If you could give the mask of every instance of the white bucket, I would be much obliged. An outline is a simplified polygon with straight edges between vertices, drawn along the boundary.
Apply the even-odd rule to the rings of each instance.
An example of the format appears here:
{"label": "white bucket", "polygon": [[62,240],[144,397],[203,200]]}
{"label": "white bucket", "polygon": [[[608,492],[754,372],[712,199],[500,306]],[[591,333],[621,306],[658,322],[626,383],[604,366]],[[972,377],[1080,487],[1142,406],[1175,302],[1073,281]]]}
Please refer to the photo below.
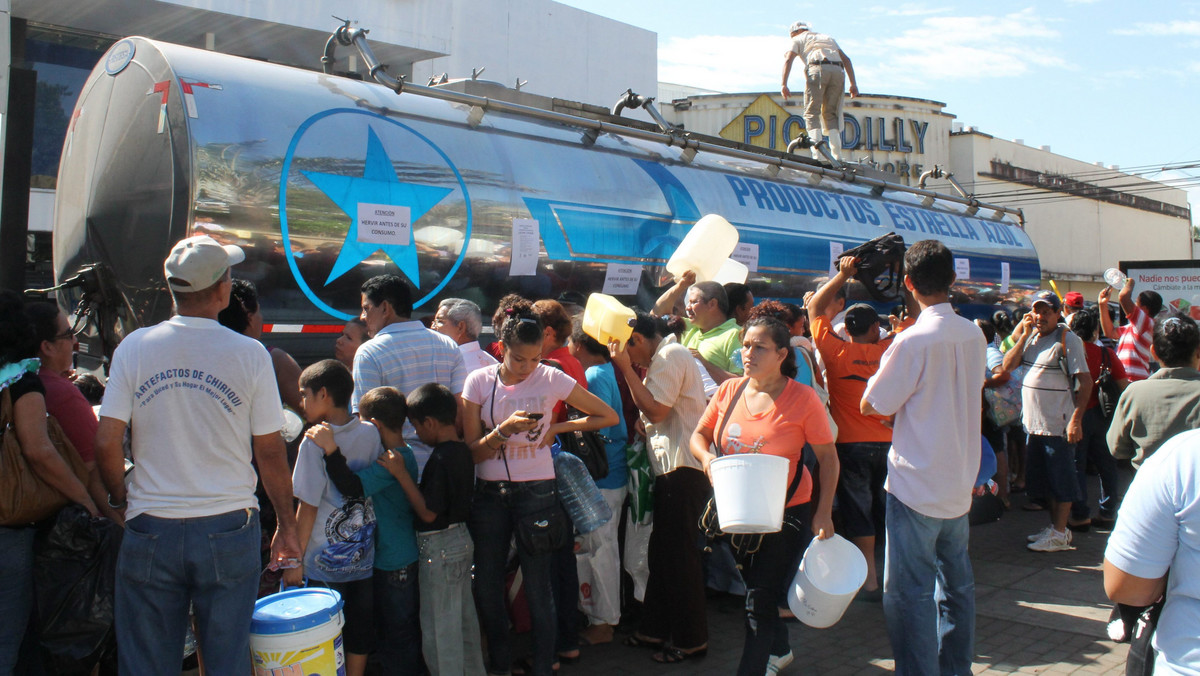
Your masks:
{"label": "white bucket", "polygon": [[321,588],[292,589],[257,600],[252,618],[250,641],[252,662],[255,676],[282,676],[319,674],[323,676],[346,676],[342,642],[343,602],[337,591]]}
{"label": "white bucket", "polygon": [[821,540],[814,538],[805,553],[788,594],[788,605],[797,619],[814,628],[827,628],[838,622],[867,577],[867,562],[859,548],[844,538],[835,534],[829,539]]}
{"label": "white bucket", "polygon": [[765,533],[776,532],[781,529],[787,489],[789,461],[784,457],[759,453],[723,455],[710,463],[710,469],[721,531],[728,533]]}

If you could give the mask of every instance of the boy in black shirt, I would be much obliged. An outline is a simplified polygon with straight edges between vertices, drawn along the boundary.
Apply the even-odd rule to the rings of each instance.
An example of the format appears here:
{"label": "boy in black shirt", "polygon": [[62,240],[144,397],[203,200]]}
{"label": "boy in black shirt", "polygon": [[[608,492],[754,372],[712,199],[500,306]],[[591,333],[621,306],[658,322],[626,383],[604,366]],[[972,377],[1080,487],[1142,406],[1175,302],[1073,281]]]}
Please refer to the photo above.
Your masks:
{"label": "boy in black shirt", "polygon": [[443,385],[429,383],[414,390],[407,398],[409,418],[421,441],[433,448],[418,488],[400,455],[387,450],[380,460],[404,490],[414,510],[419,552],[420,617],[424,658],[432,674],[484,674],[479,629],[471,587],[471,571],[474,547],[466,525],[474,489],[475,467],[469,450],[454,426],[457,408],[454,395]]}

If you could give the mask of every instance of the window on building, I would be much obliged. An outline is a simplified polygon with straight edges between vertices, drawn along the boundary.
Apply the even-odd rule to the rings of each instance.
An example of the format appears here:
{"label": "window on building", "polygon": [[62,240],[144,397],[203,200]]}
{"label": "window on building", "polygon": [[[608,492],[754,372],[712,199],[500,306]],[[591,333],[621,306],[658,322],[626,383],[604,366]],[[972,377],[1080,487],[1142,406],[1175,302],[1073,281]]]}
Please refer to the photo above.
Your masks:
{"label": "window on building", "polygon": [[57,27],[29,23],[27,27],[24,42],[24,66],[37,72],[36,104],[34,122],[31,188],[54,188],[64,140],[77,99],[89,75],[102,56],[113,43],[116,38],[72,31]]}

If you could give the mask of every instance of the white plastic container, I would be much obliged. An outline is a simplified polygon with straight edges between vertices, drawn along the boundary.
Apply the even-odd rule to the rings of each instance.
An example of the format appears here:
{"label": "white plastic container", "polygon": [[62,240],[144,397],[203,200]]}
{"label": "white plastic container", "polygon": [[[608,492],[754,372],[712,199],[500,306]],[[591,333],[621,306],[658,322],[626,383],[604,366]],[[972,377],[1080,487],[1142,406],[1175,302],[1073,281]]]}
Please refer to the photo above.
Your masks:
{"label": "white plastic container", "polygon": [[728,221],[719,215],[709,214],[704,216],[691,228],[667,263],[666,270],[677,277],[689,270],[695,271],[697,281],[706,281],[713,280],[722,266],[736,248],[738,241],[738,232]]}
{"label": "white plastic container", "polygon": [[744,264],[729,257],[722,265],[712,280],[724,285],[730,283],[745,283],[749,273],[748,267]]}
{"label": "white plastic container", "polygon": [[630,323],[636,316],[633,310],[627,307],[614,297],[600,293],[593,293],[588,297],[582,320],[582,328],[585,333],[595,339],[602,345],[607,346],[611,340],[618,340],[622,349],[632,334],[633,329]]}
{"label": "white plastic container", "polygon": [[805,553],[788,594],[788,605],[797,619],[814,628],[827,628],[838,622],[867,577],[867,562],[859,548],[844,538],[836,534],[826,540],[813,539]]}
{"label": "white plastic container", "polygon": [[342,642],[343,602],[337,591],[321,588],[303,588],[285,591],[262,598],[256,602],[251,624],[250,647],[255,676],[274,676],[278,674],[320,674],[324,676],[346,676]]}
{"label": "white plastic container", "polygon": [[710,469],[721,530],[727,533],[765,533],[776,532],[781,529],[787,488],[789,461],[783,457],[759,453],[723,455],[710,463]]}

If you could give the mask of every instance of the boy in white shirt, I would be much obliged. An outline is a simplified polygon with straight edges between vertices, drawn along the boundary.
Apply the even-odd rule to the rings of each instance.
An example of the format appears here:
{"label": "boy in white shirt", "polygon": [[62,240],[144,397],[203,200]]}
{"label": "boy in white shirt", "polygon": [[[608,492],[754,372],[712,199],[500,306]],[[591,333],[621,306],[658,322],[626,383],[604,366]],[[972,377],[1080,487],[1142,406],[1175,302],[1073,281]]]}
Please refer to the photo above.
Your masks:
{"label": "boy in white shirt", "polygon": [[[299,586],[306,574],[310,582],[337,590],[344,600],[345,623],[343,636],[348,676],[362,676],[368,655],[375,647],[374,607],[372,581],[376,519],[371,499],[347,500],[326,476],[323,450],[308,433],[300,445],[293,477],[294,495],[300,501],[297,511],[298,533],[303,549],[303,565],[285,572],[284,583]],[[303,371],[299,380],[305,417],[311,423],[327,423],[351,470],[364,469],[379,457],[383,449],[377,429],[349,413],[349,404],[354,385],[351,373],[340,361],[330,359],[316,363]]]}

